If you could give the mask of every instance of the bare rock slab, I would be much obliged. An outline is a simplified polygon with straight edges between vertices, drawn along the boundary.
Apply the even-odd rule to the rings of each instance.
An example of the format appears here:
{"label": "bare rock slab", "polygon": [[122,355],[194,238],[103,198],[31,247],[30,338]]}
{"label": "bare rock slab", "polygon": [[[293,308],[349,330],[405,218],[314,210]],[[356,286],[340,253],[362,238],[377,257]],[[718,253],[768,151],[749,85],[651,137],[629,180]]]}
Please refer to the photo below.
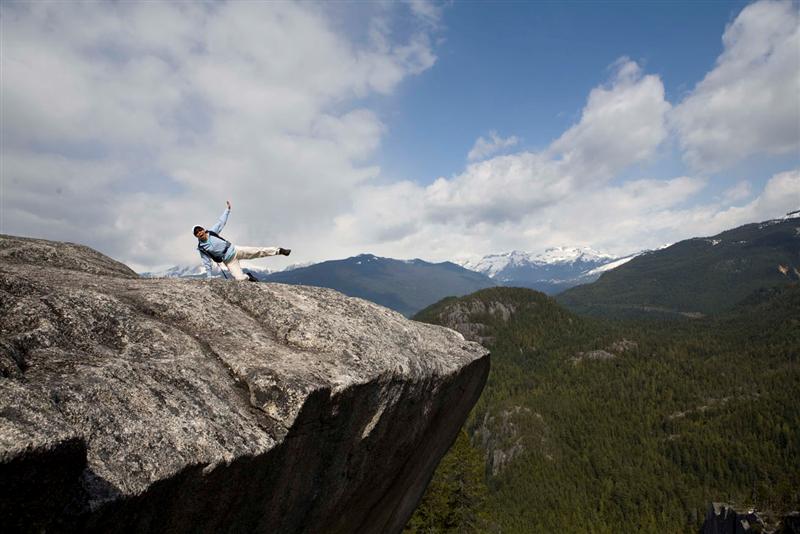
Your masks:
{"label": "bare rock slab", "polygon": [[155,532],[360,532],[399,532],[415,508],[435,468],[482,391],[490,366],[486,349],[445,328],[410,321],[389,309],[324,288],[228,282],[221,280],[142,279],[125,266],[84,246],[0,235],[0,522],[6,531]]}

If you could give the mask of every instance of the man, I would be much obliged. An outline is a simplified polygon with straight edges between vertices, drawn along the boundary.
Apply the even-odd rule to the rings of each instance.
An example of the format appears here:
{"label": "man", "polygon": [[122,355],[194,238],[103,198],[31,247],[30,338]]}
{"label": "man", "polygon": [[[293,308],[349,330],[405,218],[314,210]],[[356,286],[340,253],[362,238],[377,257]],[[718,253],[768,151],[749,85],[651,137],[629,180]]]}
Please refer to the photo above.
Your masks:
{"label": "man", "polygon": [[226,201],[227,207],[215,225],[208,230],[198,224],[193,227],[193,234],[198,240],[198,249],[208,277],[212,275],[212,260],[225,263],[229,271],[236,280],[255,280],[252,275],[243,273],[239,263],[239,259],[252,259],[276,255],[289,255],[291,250],[278,247],[254,247],[236,246],[220,236],[213,234],[219,234],[226,224],[231,208],[230,202]]}

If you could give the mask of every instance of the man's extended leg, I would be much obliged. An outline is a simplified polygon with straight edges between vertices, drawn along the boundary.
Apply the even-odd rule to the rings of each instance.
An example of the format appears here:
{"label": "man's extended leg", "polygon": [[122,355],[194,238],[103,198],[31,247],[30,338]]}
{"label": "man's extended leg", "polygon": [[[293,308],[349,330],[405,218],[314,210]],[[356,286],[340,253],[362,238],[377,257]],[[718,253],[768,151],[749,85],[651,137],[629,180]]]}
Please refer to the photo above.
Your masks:
{"label": "man's extended leg", "polygon": [[270,256],[279,255],[280,247],[249,247],[236,245],[236,250],[235,259],[252,259]]}
{"label": "man's extended leg", "polygon": [[229,271],[234,278],[238,281],[244,281],[248,280],[248,277],[242,270],[238,260],[238,248],[237,253],[234,258],[225,263]]}

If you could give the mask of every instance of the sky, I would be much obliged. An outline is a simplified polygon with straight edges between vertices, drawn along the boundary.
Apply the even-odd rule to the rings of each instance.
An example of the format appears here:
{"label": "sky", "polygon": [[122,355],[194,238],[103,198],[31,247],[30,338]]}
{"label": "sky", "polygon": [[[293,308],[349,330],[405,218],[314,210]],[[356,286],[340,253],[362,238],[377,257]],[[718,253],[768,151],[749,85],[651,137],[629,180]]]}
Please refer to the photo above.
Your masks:
{"label": "sky", "polygon": [[587,247],[619,256],[696,236],[708,236],[739,225],[779,217],[800,207],[800,13],[797,1],[596,2],[483,2],[410,0],[393,2],[2,2],[0,12],[0,233],[83,243],[143,271],[199,262],[191,226],[214,224],[229,199],[234,207],[223,235],[239,245],[291,247],[293,256],[260,260],[253,265],[271,268],[369,253],[390,257],[459,261],[512,250],[539,252],[554,246]]}

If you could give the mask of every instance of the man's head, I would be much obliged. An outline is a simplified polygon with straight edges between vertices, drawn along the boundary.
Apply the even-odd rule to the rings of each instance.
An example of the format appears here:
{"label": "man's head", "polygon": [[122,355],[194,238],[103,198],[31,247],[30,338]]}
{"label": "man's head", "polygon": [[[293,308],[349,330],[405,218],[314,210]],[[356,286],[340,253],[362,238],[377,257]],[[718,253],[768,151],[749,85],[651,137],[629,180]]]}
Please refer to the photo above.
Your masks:
{"label": "man's head", "polygon": [[193,227],[193,235],[201,241],[206,241],[208,238],[208,232],[201,226],[197,225]]}

